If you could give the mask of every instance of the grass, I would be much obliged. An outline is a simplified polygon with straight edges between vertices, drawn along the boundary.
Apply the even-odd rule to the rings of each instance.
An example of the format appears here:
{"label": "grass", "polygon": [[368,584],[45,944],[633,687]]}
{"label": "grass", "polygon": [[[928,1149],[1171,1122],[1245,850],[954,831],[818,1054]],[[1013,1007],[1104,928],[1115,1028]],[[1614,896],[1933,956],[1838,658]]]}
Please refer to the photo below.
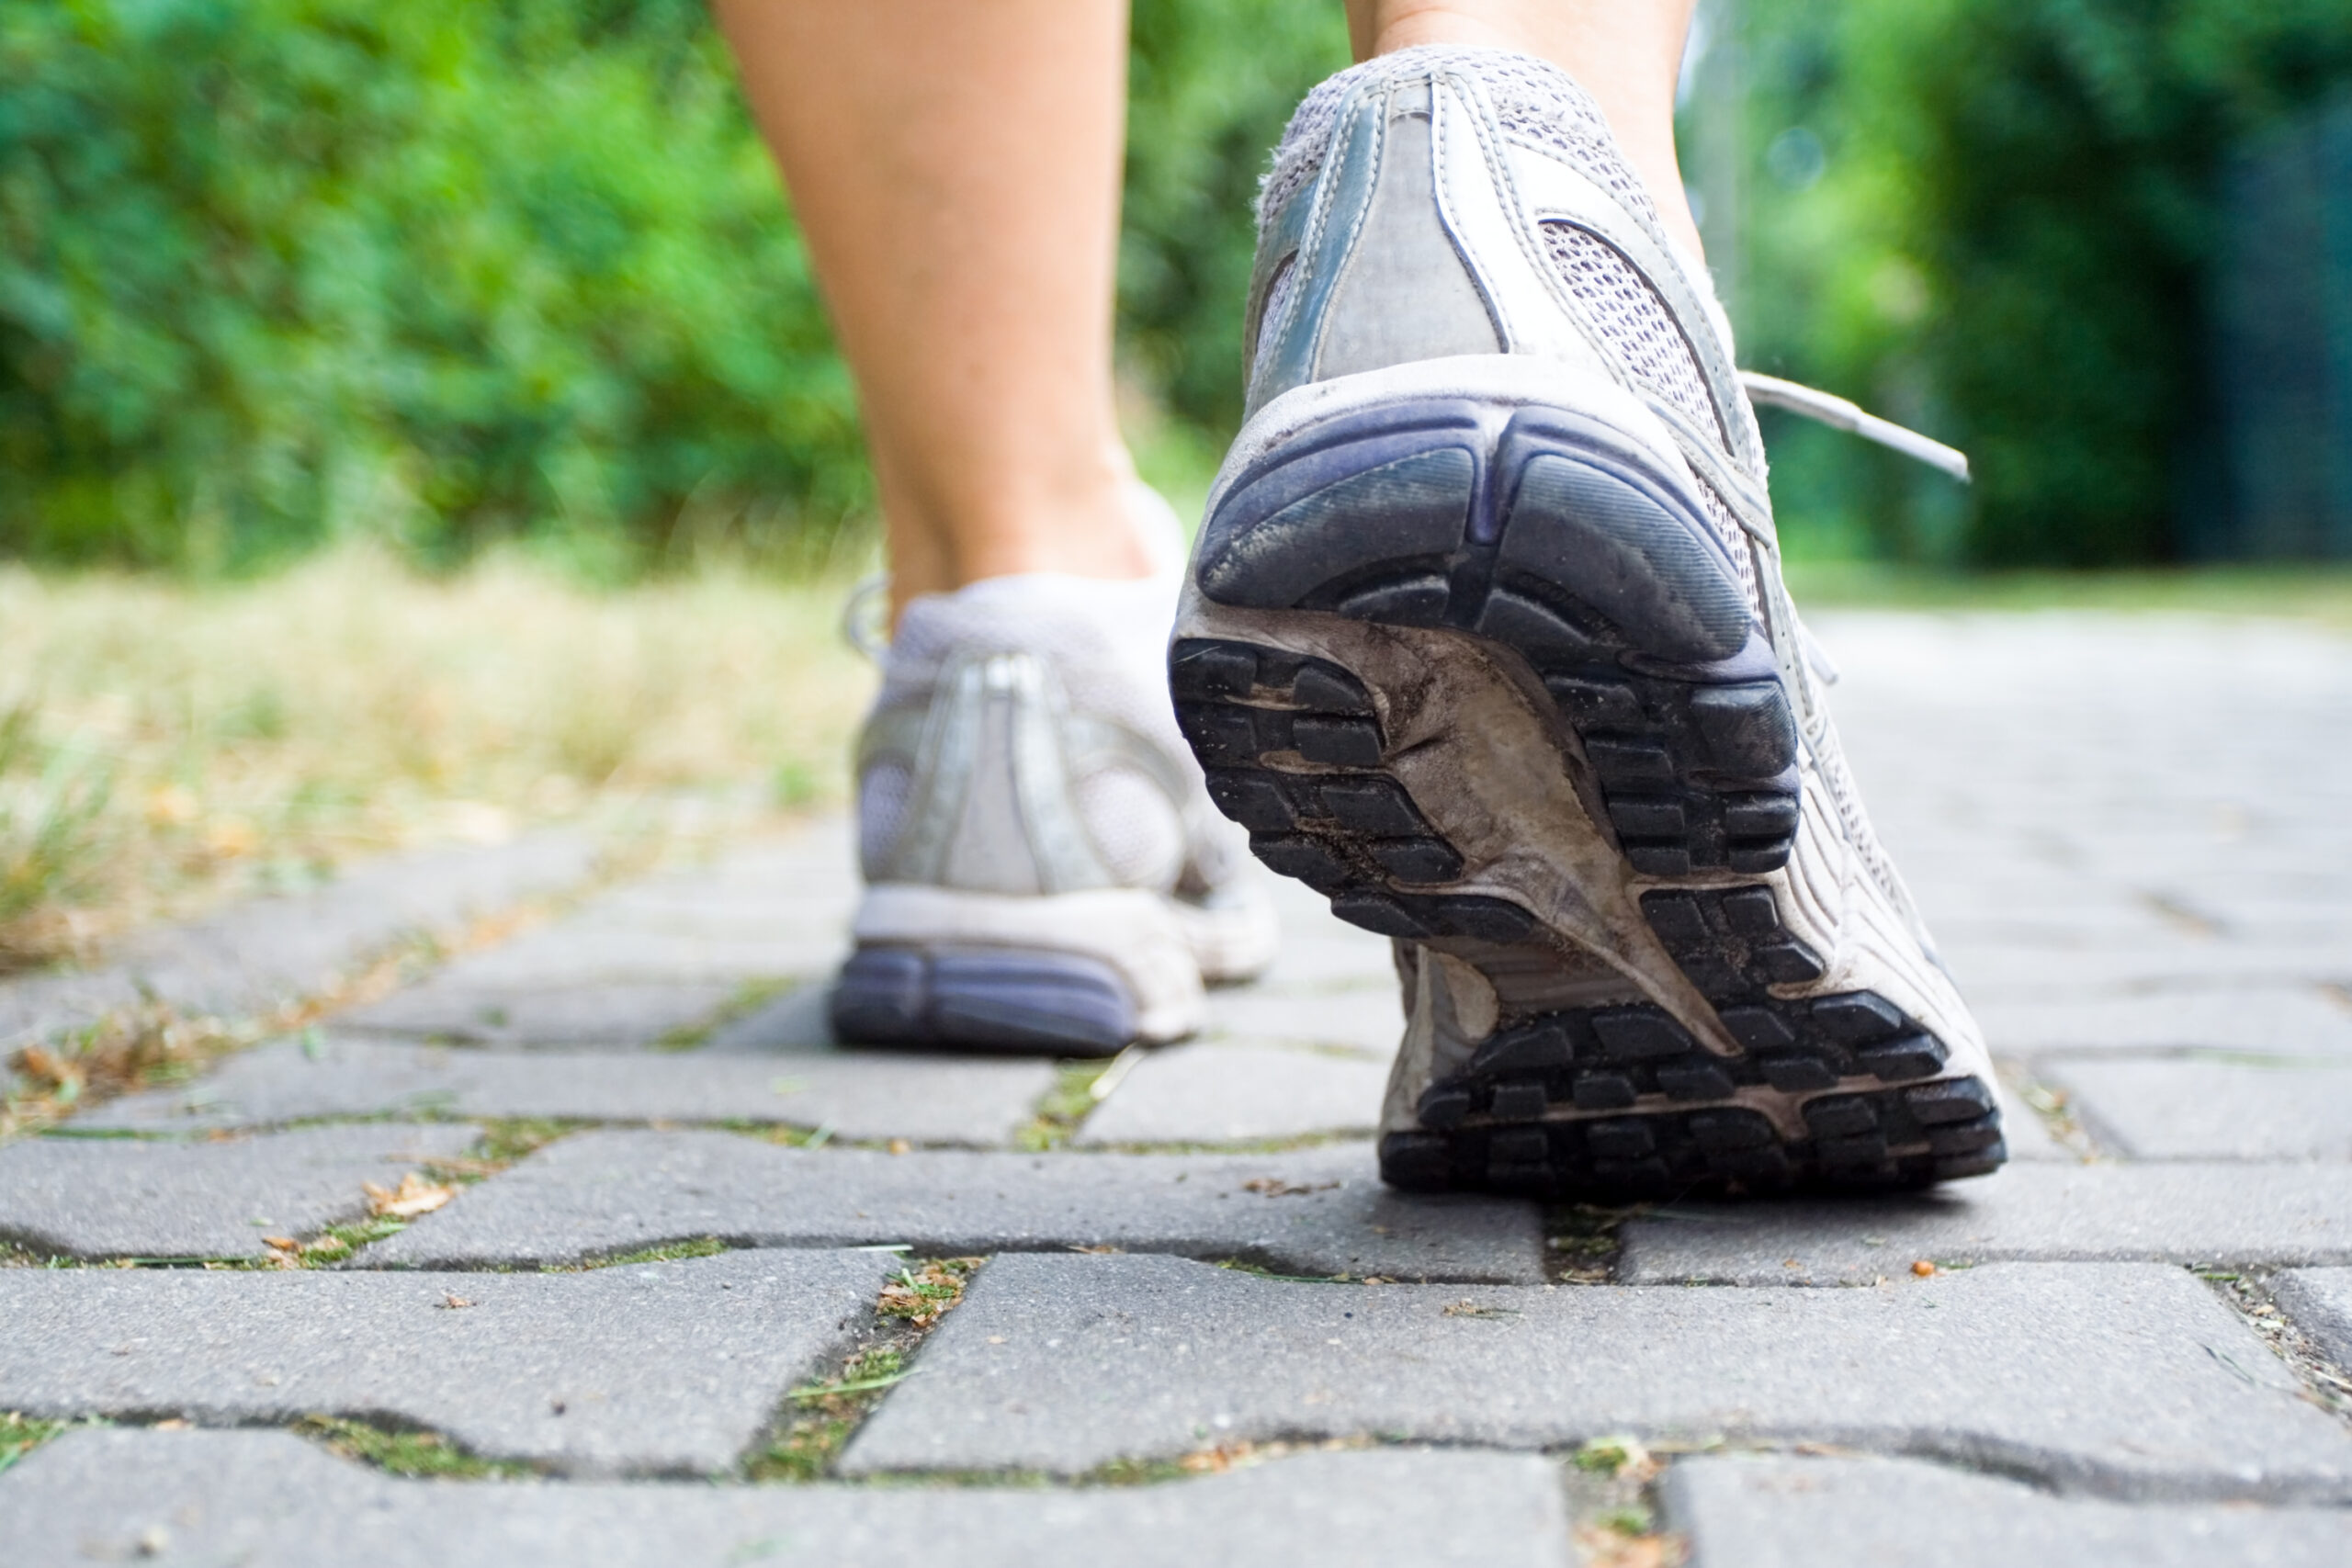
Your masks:
{"label": "grass", "polygon": [[805,1483],[823,1478],[851,1435],[890,1389],[910,1374],[909,1361],[924,1337],[961,1299],[965,1286],[982,1258],[924,1259],[901,1268],[883,1288],[877,1306],[882,1335],[852,1351],[834,1378],[793,1390],[773,1437],[743,1464],[744,1478],[755,1482]]}
{"label": "grass", "polygon": [[423,578],[382,554],[353,547],[263,581],[209,584],[101,572],[57,573],[0,566],[0,971],[96,956],[109,939],[144,921],[191,914],[237,893],[310,886],[352,858],[434,842],[492,840],[544,820],[620,822],[656,796],[712,790],[785,807],[842,798],[847,740],[873,676],[835,634],[843,581],[788,584],[721,566],[617,592],[594,592],[515,557],[493,558],[455,578]]}
{"label": "grass", "polygon": [[1045,1152],[1066,1145],[1085,1117],[1098,1102],[1092,1092],[1094,1085],[1113,1066],[1115,1058],[1057,1063],[1056,1082],[1041,1099],[1029,1122],[1015,1133],[1015,1146],[1028,1152]]}
{"label": "grass", "polygon": [[20,1460],[63,1428],[63,1422],[32,1418],[15,1412],[0,1412],[0,1474],[4,1474]]}
{"label": "grass", "polygon": [[[728,1245],[717,1238],[705,1237],[659,1245],[622,1254],[594,1258],[582,1266],[587,1270],[717,1256],[729,1250]],[[549,1269],[553,1272],[571,1271],[563,1269]]]}
{"label": "grass", "polygon": [[292,1429],[298,1434],[319,1441],[342,1457],[360,1461],[394,1475],[419,1478],[491,1480],[522,1478],[537,1473],[531,1467],[514,1462],[486,1460],[471,1455],[434,1431],[392,1430],[352,1419],[313,1416],[296,1423]]}
{"label": "grass", "polygon": [[854,1430],[889,1388],[905,1376],[905,1348],[891,1343],[859,1350],[845,1362],[839,1376],[826,1383],[793,1391],[792,1401],[799,1409],[745,1465],[745,1478],[754,1482],[804,1483],[820,1479]]}
{"label": "grass", "polygon": [[2021,571],[1964,572],[1851,561],[1809,561],[1800,558],[1787,563],[1790,588],[1802,608],[1852,607],[2025,611],[2069,609],[2132,613],[2170,612],[2297,619],[2352,630],[2352,568],[2312,564],[2182,568],[2099,572]]}

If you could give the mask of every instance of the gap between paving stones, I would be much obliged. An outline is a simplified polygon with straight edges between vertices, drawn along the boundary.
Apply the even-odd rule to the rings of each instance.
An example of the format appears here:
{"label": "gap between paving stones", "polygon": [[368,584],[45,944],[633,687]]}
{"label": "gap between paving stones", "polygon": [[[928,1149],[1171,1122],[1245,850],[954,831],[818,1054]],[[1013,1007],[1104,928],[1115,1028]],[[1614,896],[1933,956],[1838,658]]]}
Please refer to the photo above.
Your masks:
{"label": "gap between paving stones", "polygon": [[[550,829],[492,848],[431,851],[356,867],[317,893],[248,900],[189,924],[132,935],[127,957],[94,972],[37,975],[0,984],[0,1050],[12,1075],[0,1117],[0,1143],[129,1091],[186,1080],[265,1039],[310,1026],[328,1013],[373,998],[458,954],[495,944],[561,913],[636,867],[628,850]],[[240,977],[224,989],[216,976],[221,969]]]}
{"label": "gap between paving stones", "polygon": [[[169,1557],[309,1568],[322,1539],[352,1542],[384,1568],[578,1560],[627,1568],[762,1561],[784,1553],[814,1568],[847,1568],[948,1557],[971,1568],[1016,1568],[1114,1561],[1141,1568],[1321,1568],[1391,1560],[1439,1568],[1556,1568],[1573,1553],[1554,1468],[1534,1458],[1403,1450],[1310,1454],[1174,1485],[1035,1492],[1016,1489],[787,1487],[526,1483],[448,1487],[388,1479],[330,1458],[282,1433],[106,1432],[79,1434],[37,1459],[19,1487],[0,1487],[0,1530],[48,1562],[94,1550],[109,1558],[134,1558],[161,1545]],[[118,1495],[122,1473],[143,1477],[135,1497]]]}
{"label": "gap between paving stones", "polygon": [[1151,1251],[1250,1264],[1281,1274],[1541,1283],[1546,1279],[1544,1215],[1535,1204],[1517,1200],[1397,1193],[1381,1185],[1369,1145],[1334,1145],[1282,1155],[1036,1155],[1010,1152],[914,1151],[899,1156],[863,1149],[794,1149],[722,1133],[596,1130],[560,1140],[354,1261],[356,1267],[458,1269],[558,1264],[707,1236],[750,1247],[815,1247],[904,1242],[927,1254],[948,1256],[1080,1247]]}

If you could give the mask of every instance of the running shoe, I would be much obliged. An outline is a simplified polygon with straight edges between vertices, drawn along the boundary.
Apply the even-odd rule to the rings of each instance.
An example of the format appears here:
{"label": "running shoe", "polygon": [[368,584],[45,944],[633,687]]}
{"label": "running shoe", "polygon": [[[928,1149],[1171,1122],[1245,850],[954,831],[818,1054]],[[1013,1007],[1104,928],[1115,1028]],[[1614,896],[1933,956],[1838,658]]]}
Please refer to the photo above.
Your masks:
{"label": "running shoe", "polygon": [[1590,97],[1556,67],[1505,50],[1425,47],[1376,59],[1326,82],[1298,109],[1261,194],[1246,423],[1218,475],[1190,566],[1169,666],[1182,727],[1222,808],[1266,864],[1324,893],[1340,917],[1396,940],[1408,1021],[1381,1119],[1380,1167],[1392,1185],[1590,1198],[1924,1183],[1990,1172],[2006,1157],[1987,1055],[1853,788],[1780,567],[1759,434],[1706,273],[1671,243]]}

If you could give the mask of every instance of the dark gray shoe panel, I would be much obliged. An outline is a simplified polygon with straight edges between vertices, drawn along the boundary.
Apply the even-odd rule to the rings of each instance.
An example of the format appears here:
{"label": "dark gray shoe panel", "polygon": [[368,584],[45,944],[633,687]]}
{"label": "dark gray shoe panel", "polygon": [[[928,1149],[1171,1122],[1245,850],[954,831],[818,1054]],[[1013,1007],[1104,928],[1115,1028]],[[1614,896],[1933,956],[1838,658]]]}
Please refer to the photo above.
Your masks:
{"label": "dark gray shoe panel", "polygon": [[925,953],[907,947],[862,947],[844,965],[831,998],[831,1020],[836,1037],[848,1043],[966,1047],[1085,1056],[1114,1054],[1136,1037],[1137,1009],[1129,988],[1112,966],[1081,955],[1010,949]]}

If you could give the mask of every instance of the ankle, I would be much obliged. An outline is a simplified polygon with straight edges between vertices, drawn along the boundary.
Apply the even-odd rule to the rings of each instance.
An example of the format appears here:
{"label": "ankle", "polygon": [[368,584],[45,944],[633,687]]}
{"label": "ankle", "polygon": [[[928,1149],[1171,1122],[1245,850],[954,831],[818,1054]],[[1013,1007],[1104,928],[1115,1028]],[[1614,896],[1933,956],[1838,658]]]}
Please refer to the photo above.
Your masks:
{"label": "ankle", "polygon": [[974,583],[998,578],[1045,575],[1119,582],[1148,578],[1174,569],[1182,536],[1164,501],[1133,477],[1131,466],[1106,483],[1023,498],[996,493],[957,511],[920,513],[905,508],[887,510],[894,612],[921,594],[951,592]]}
{"label": "ankle", "polygon": [[1691,6],[1668,0],[1600,13],[1546,0],[1352,0],[1350,8],[1351,39],[1360,61],[1423,45],[1504,48],[1540,58],[1566,71],[1594,98],[1624,155],[1642,179],[1669,237],[1702,263],[1704,252],[1681,180],[1674,137],[1674,92]]}

